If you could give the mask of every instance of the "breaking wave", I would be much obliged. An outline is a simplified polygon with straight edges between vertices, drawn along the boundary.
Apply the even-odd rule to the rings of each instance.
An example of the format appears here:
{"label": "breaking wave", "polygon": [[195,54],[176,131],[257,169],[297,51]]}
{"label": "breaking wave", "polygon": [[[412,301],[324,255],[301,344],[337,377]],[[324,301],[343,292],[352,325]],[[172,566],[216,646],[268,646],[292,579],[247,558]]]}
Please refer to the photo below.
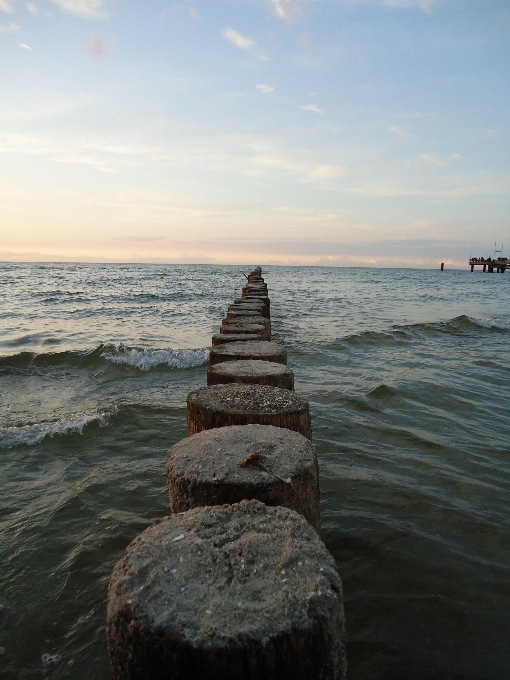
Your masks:
{"label": "breaking wave", "polygon": [[172,368],[179,369],[184,369],[197,367],[202,365],[208,361],[209,357],[209,350],[205,349],[156,350],[131,348],[120,346],[114,347],[110,346],[102,352],[101,357],[116,364],[126,364],[144,371],[148,371],[153,368],[159,365],[166,365]]}
{"label": "breaking wave", "polygon": [[0,427],[0,448],[10,448],[21,445],[26,445],[31,446],[39,443],[47,437],[51,438],[56,435],[83,434],[84,428],[92,423],[97,423],[100,427],[104,427],[108,425],[110,416],[117,411],[115,407],[108,411],[98,412],[88,412],[71,414],[56,421],[36,423],[20,426]]}
{"label": "breaking wave", "polygon": [[204,348],[196,349],[153,349],[129,347],[122,345],[102,344],[92,350],[86,351],[67,351],[48,353],[23,352],[13,355],[0,357],[0,370],[7,372],[22,372],[40,368],[53,368],[72,367],[82,369],[93,369],[100,368],[106,362],[133,367],[144,371],[148,371],[157,366],[165,365],[173,369],[186,369],[201,366],[209,360],[209,350]]}

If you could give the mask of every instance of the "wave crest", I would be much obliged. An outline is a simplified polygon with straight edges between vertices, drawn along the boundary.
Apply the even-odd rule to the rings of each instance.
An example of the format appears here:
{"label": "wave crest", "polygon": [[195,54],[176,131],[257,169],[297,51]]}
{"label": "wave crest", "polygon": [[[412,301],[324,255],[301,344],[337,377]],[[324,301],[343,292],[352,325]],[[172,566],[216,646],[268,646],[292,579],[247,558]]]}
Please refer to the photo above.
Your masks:
{"label": "wave crest", "polygon": [[172,368],[179,369],[195,368],[202,365],[208,361],[209,357],[209,349],[203,349],[153,350],[147,349],[128,348],[122,345],[117,346],[108,346],[101,354],[102,358],[117,364],[126,364],[144,371],[148,371],[159,365],[166,365]]}
{"label": "wave crest", "polygon": [[117,364],[122,364],[147,371],[159,365],[165,365],[174,369],[185,369],[199,367],[209,360],[209,350],[204,348],[196,349],[173,349],[169,350],[159,349],[134,348],[123,345],[102,344],[92,350],[73,350],[51,353],[22,352],[17,354],[0,357],[0,371],[9,373],[16,372],[29,372],[35,369],[42,368],[47,369],[64,367],[72,367],[80,369],[94,369],[103,366],[105,361]]}
{"label": "wave crest", "polygon": [[30,425],[18,426],[0,427],[0,448],[11,448],[15,446],[24,445],[32,446],[41,442],[44,438],[48,437],[52,438],[54,435],[83,434],[83,429],[88,425],[95,422],[101,427],[107,427],[110,415],[117,410],[112,408],[110,411],[98,412],[88,412],[71,414],[56,421],[36,423]]}
{"label": "wave crest", "polygon": [[498,317],[494,318],[482,319],[473,319],[469,317],[471,321],[475,323],[483,328],[489,329],[504,330],[510,330],[510,317],[506,318]]}
{"label": "wave crest", "polygon": [[374,331],[368,330],[359,332],[339,338],[334,342],[338,346],[377,346],[398,344],[411,341],[416,337],[438,335],[464,336],[482,330],[498,333],[510,330],[510,317],[498,317],[483,319],[478,319],[462,315],[451,319],[436,322],[395,325],[385,330]]}

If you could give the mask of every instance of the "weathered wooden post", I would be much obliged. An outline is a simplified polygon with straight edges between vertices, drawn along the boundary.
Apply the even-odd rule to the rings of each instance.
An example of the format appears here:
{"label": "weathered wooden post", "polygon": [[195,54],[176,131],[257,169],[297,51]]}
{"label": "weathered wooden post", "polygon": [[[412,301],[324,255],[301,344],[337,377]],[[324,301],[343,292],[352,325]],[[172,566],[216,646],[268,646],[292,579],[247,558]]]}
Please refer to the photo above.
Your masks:
{"label": "weathered wooden post", "polygon": [[179,442],[169,449],[166,464],[167,482],[172,513],[178,513],[197,507],[239,502],[245,499],[257,499],[269,505],[279,505],[287,507],[301,514],[319,532],[320,527],[318,463],[314,448],[307,438],[290,430],[263,425],[245,425],[220,428],[200,432]]}
{"label": "weathered wooden post", "polygon": [[233,308],[229,307],[227,311],[227,318],[238,318],[242,317],[247,318],[256,318],[266,319],[261,313],[259,309],[255,308],[247,308],[241,309],[238,307]]}
{"label": "weathered wooden post", "polygon": [[222,326],[220,328],[220,334],[249,334],[252,330],[261,340],[270,341],[270,327],[264,324],[251,321],[229,320],[231,323],[222,322]]}
{"label": "weathered wooden post", "polygon": [[219,334],[213,336],[207,386],[191,391],[187,398],[188,438],[169,448],[166,471],[172,515],[142,533],[130,545],[114,569],[108,588],[107,633],[111,670],[115,680],[346,680],[345,635],[342,588],[334,560],[316,534],[320,529],[318,467],[316,454],[311,443],[311,425],[308,402],[293,391],[294,375],[286,366],[287,354],[283,346],[259,338],[270,338],[270,300],[259,266],[248,275],[241,299],[230,305]]}
{"label": "weathered wooden post", "polygon": [[310,414],[307,400],[291,390],[254,384],[231,383],[198,388],[189,393],[187,399],[187,418],[189,435],[205,430],[232,425],[262,424],[285,428],[295,431],[310,439],[312,438]]}
{"label": "weathered wooden post", "polygon": [[255,293],[268,295],[268,290],[265,284],[249,284],[242,288],[242,294],[248,294]]}
{"label": "weathered wooden post", "polygon": [[258,332],[253,332],[253,326],[241,334],[232,333],[216,334],[212,336],[212,346],[215,347],[219,345],[234,342],[252,341],[255,339],[264,340],[265,330]]}
{"label": "weathered wooden post", "polygon": [[236,382],[241,383],[260,384],[292,390],[294,389],[294,373],[284,364],[267,361],[255,360],[239,360],[237,361],[227,361],[216,364],[210,367],[207,373],[207,385],[223,384]]}
{"label": "weathered wooden post", "polygon": [[234,300],[234,305],[252,305],[254,304],[259,305],[263,305],[263,314],[269,318],[268,310],[268,306],[266,302],[265,298],[262,298],[254,296],[254,297],[239,298]]}
{"label": "weathered wooden post", "polygon": [[251,359],[256,360],[272,361],[278,363],[287,364],[287,353],[284,347],[276,343],[264,341],[251,341],[249,342],[229,343],[228,346],[224,346],[214,347],[210,353],[210,361],[211,365],[224,361],[247,360]]}
{"label": "weathered wooden post", "polygon": [[268,314],[270,317],[270,300],[267,294],[261,293],[243,293],[242,298],[247,301],[258,300],[264,302],[267,308]]}
{"label": "weathered wooden post", "polygon": [[271,340],[270,329],[266,326],[260,323],[251,323],[247,321],[237,321],[237,323],[221,324],[220,334],[228,335],[232,335],[236,333],[246,335],[250,333],[256,334],[260,338],[263,340]]}
{"label": "weathered wooden post", "polygon": [[241,310],[257,311],[263,315],[265,314],[265,305],[263,302],[255,300],[250,301],[250,300],[243,301],[242,305],[238,303],[233,303],[228,306],[228,311],[236,311],[234,310],[243,311]]}
{"label": "weathered wooden post", "polygon": [[270,320],[266,318],[261,315],[241,315],[239,316],[225,317],[222,321],[222,326],[235,325],[242,323],[248,323],[261,325],[265,327],[269,332],[271,328],[271,324]]}
{"label": "weathered wooden post", "polygon": [[169,517],[146,530],[132,542],[113,570],[109,585],[107,613],[107,636],[111,669],[114,680],[254,680],[344,680],[346,671],[345,638],[342,586],[334,560],[315,531],[301,515],[283,507],[270,507],[254,499],[236,504],[198,508]]}

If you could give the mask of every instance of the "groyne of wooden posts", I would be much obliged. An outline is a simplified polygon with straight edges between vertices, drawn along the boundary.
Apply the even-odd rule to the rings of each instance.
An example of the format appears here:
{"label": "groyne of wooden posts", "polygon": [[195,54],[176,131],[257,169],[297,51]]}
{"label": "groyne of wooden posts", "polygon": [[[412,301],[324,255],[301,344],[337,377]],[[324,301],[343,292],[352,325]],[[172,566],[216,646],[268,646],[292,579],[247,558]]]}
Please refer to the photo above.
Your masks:
{"label": "groyne of wooden posts", "polygon": [[189,393],[187,401],[188,437],[170,448],[167,454],[166,469],[171,515],[136,537],[113,569],[109,585],[107,611],[107,637],[112,676],[117,680],[338,680],[346,677],[345,628],[341,580],[332,557],[320,538],[318,458],[311,442],[312,434],[308,401],[294,391],[294,375],[287,365],[286,348],[271,341],[270,297],[260,267],[251,272],[239,298],[229,306],[218,334],[213,336],[206,385]]}

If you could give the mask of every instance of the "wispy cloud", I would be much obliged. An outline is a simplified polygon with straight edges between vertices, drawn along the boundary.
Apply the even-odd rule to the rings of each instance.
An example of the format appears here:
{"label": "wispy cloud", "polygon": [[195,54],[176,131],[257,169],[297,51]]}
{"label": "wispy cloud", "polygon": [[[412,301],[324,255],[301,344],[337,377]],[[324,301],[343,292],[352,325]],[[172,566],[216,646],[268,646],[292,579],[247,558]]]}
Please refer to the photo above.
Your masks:
{"label": "wispy cloud", "polygon": [[310,105],[301,105],[300,108],[304,110],[314,112],[318,114],[324,114],[324,111],[317,106],[313,104],[308,104]]}
{"label": "wispy cloud", "polygon": [[32,51],[32,48],[28,45],[24,43],[20,43],[19,46],[20,47],[24,49]]}
{"label": "wispy cloud", "polygon": [[257,50],[255,41],[248,37],[231,28],[224,28],[222,31],[222,35],[235,46],[239,48],[250,52],[254,56],[264,61],[269,61],[268,57]]}
{"label": "wispy cloud", "polygon": [[8,13],[12,13],[14,10],[12,5],[10,1],[8,0],[0,0],[0,11],[2,11]]}
{"label": "wispy cloud", "polygon": [[320,165],[311,171],[310,175],[310,179],[314,181],[326,179],[332,179],[351,175],[353,173],[349,169],[343,166],[335,165]]}
{"label": "wispy cloud", "polygon": [[202,16],[198,10],[195,7],[191,6],[193,7],[189,7],[188,11],[189,15],[193,20],[198,22],[202,20]]}
{"label": "wispy cloud", "polygon": [[26,2],[25,5],[26,9],[32,14],[34,15],[34,16],[38,14],[39,10],[39,8],[37,4],[33,2]]}
{"label": "wispy cloud", "polygon": [[167,240],[167,236],[124,236],[122,237],[110,237],[109,241],[110,240],[126,242],[153,243],[151,242],[163,241]]}
{"label": "wispy cloud", "polygon": [[405,137],[409,137],[410,135],[409,133],[400,127],[396,126],[390,126],[390,131],[394,134],[398,136]]}
{"label": "wispy cloud", "polygon": [[193,6],[187,6],[182,3],[175,3],[170,6],[160,11],[159,16],[160,20],[165,21],[171,18],[176,15],[180,15],[187,10],[187,13],[192,20],[196,22],[199,22],[203,20],[202,16],[198,10]]}
{"label": "wispy cloud", "polygon": [[238,48],[247,50],[253,48],[256,43],[250,38],[241,34],[233,29],[229,28],[224,28],[222,31],[223,36]]}
{"label": "wispy cloud", "polygon": [[21,27],[14,23],[12,23],[7,26],[8,25],[0,25],[0,33],[8,34],[19,33],[21,29]]}
{"label": "wispy cloud", "polygon": [[301,0],[266,0],[266,6],[272,15],[288,23],[292,23],[300,19],[302,15],[304,2]]}
{"label": "wispy cloud", "polygon": [[440,166],[445,166],[451,161],[457,160],[461,158],[461,154],[454,154],[447,157],[441,158],[434,154],[424,154],[420,157],[429,163]]}
{"label": "wispy cloud", "polygon": [[91,59],[97,60],[108,56],[114,44],[114,38],[100,33],[94,33],[85,40],[85,48]]}
{"label": "wispy cloud", "polygon": [[[126,169],[148,167],[175,168],[177,179],[189,170],[208,169],[229,173],[233,181],[235,177],[260,177],[272,182],[282,182],[297,186],[302,183],[313,184],[320,189],[361,196],[383,197],[416,196],[440,199],[496,194],[507,195],[510,179],[507,174],[472,172],[447,172],[447,166],[459,158],[458,154],[442,158],[432,155],[433,163],[444,169],[439,173],[420,174],[419,163],[402,173],[390,173],[387,168],[376,168],[358,163],[361,149],[357,149],[355,162],[349,150],[333,149],[323,150],[289,147],[284,141],[268,137],[230,134],[203,138],[188,142],[180,140],[166,141],[136,140],[136,130],[128,130],[113,136],[94,133],[87,135],[64,134],[57,126],[54,133],[43,135],[2,134],[2,153],[21,154],[29,156],[45,156],[53,162],[88,166],[104,173],[119,173]],[[170,199],[166,193],[162,199],[166,211],[174,211],[175,195]],[[198,214],[190,196],[190,214],[194,219]],[[202,219],[211,216],[201,212]],[[420,162],[432,162],[421,157]]]}
{"label": "wispy cloud", "polygon": [[105,3],[104,0],[51,0],[64,11],[86,18],[91,18],[104,16],[105,13],[104,8]]}
{"label": "wispy cloud", "polygon": [[273,92],[275,88],[267,85],[265,84],[256,84],[256,89],[263,94],[269,94]]}
{"label": "wispy cloud", "polygon": [[32,101],[22,109],[18,109],[5,112],[3,118],[5,127],[15,126],[19,125],[22,121],[34,121],[61,117],[79,108],[89,107],[93,104],[94,100],[88,96],[82,95],[67,96],[66,94],[57,92],[50,91]]}

